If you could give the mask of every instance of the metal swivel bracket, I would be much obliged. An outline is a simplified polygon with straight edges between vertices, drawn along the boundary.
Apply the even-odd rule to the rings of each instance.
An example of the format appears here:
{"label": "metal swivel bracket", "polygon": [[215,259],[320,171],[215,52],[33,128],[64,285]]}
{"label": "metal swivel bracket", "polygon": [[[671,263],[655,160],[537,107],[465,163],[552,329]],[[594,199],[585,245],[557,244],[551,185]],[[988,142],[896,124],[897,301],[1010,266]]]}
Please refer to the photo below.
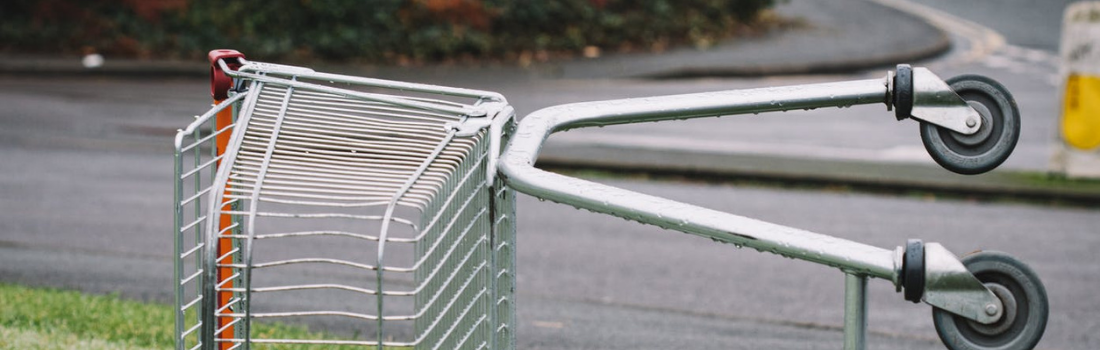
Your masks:
{"label": "metal swivel bracket", "polygon": [[966,135],[974,134],[980,129],[982,122],[981,115],[949,87],[947,83],[926,68],[920,67],[913,68],[905,64],[897,66],[897,71],[887,73],[887,83],[890,93],[890,103],[896,112],[898,119],[912,118],[948,129]]}
{"label": "metal swivel bracket", "polygon": [[[923,270],[924,279],[923,292],[920,300],[930,305],[983,324],[990,324],[999,320],[1002,316],[1004,308],[1002,301],[970,272],[965,267],[951,252],[938,243],[923,244]],[[911,279],[910,275],[904,278]],[[910,293],[906,292],[907,299]],[[911,240],[910,245],[915,244]]]}

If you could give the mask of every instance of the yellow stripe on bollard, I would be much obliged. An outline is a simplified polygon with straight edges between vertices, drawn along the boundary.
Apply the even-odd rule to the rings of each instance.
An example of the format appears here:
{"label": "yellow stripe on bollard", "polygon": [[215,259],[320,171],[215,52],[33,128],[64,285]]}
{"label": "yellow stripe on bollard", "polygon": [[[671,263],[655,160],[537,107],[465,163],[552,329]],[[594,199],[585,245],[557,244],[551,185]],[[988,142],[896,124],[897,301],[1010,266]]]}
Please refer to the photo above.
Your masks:
{"label": "yellow stripe on bollard", "polygon": [[1100,77],[1085,75],[1072,74],[1067,77],[1065,89],[1062,128],[1063,139],[1068,145],[1081,150],[1090,150],[1100,145]]}

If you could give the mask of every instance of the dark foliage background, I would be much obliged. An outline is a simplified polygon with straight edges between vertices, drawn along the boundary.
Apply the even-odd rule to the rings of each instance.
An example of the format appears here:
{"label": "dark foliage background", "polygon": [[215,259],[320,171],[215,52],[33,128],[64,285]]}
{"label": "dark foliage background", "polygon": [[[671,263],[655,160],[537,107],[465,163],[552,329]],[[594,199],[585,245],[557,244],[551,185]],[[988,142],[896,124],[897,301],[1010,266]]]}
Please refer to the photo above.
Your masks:
{"label": "dark foliage background", "polygon": [[592,46],[614,51],[659,51],[671,45],[706,46],[755,24],[763,11],[773,6],[774,0],[359,0],[39,0],[9,0],[0,2],[0,52],[67,54],[98,53],[130,57],[199,58],[212,48],[238,48],[257,58],[298,60],[319,59],[394,63],[493,58],[506,60],[529,59],[533,55],[573,54]]}

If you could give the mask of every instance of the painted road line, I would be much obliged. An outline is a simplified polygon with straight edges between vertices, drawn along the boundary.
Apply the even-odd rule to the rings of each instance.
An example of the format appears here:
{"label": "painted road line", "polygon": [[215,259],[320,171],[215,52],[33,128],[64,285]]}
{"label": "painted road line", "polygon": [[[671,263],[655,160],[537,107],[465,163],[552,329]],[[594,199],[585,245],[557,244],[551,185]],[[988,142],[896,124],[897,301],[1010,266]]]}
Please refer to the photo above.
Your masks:
{"label": "painted road line", "polygon": [[968,41],[968,49],[961,54],[952,56],[943,61],[937,62],[937,65],[954,66],[977,62],[996,51],[1005,45],[1006,41],[1002,35],[991,29],[976,23],[930,7],[902,0],[870,0],[870,1],[908,13],[924,20],[946,32],[961,36]]}

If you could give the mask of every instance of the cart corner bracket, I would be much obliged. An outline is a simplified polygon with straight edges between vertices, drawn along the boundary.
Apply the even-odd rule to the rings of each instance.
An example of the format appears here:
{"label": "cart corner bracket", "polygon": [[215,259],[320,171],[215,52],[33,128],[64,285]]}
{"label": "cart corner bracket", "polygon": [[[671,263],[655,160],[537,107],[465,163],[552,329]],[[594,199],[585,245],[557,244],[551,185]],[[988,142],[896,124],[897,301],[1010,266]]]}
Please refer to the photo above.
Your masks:
{"label": "cart corner bracket", "polygon": [[927,243],[924,248],[925,258],[925,285],[923,301],[935,307],[983,324],[990,324],[999,320],[1002,316],[1004,307],[1002,301],[969,271],[955,255],[938,243]]}
{"label": "cart corner bracket", "polygon": [[[921,121],[932,124],[966,135],[974,134],[981,128],[982,122],[981,115],[964,100],[943,80],[925,67],[912,68],[910,89],[912,107],[908,116]],[[902,107],[897,105],[904,94],[900,65],[898,71],[899,76],[895,81],[895,107],[900,115]]]}

